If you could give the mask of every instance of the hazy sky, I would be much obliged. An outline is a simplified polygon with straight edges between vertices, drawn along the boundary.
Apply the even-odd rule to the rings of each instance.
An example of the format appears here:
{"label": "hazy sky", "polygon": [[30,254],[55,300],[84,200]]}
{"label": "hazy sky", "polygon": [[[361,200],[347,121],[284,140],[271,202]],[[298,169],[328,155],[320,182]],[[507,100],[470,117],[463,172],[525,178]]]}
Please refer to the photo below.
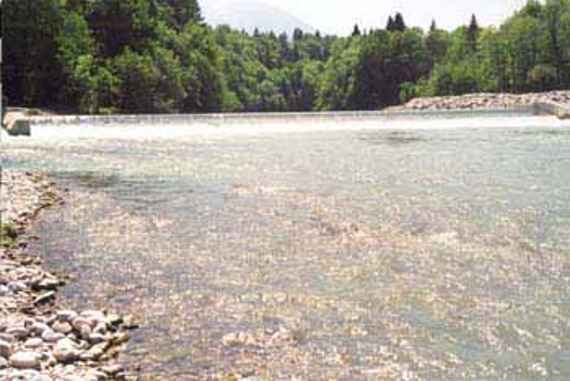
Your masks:
{"label": "hazy sky", "polygon": [[[407,24],[413,26],[419,26],[425,29],[429,27],[431,20],[435,18],[439,27],[449,29],[469,22],[471,14],[475,13],[482,25],[499,24],[515,10],[525,4],[527,0],[255,0],[286,10],[316,28],[327,33],[349,34],[356,22],[361,28],[384,27],[389,14],[399,11],[403,13]],[[225,0],[199,0],[205,4],[215,4]]]}

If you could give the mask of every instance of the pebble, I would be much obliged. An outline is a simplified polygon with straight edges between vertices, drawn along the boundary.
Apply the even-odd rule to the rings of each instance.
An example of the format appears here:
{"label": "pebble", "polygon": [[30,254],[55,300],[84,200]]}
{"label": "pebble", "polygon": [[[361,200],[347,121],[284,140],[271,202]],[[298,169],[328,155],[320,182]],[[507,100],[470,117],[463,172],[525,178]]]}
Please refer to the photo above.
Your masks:
{"label": "pebble", "polygon": [[73,327],[70,323],[62,321],[57,321],[52,325],[52,329],[56,332],[63,334],[68,334],[72,332],[73,331]]}
{"label": "pebble", "polygon": [[60,340],[66,336],[62,334],[54,332],[50,327],[50,329],[43,332],[41,336],[42,340],[48,343],[54,343]]}
{"label": "pebble", "polygon": [[52,378],[46,375],[41,375],[38,371],[32,370],[24,370],[26,371],[22,371],[19,373],[20,379],[34,381],[52,381]]}
{"label": "pebble", "polygon": [[[104,323],[98,323],[93,330],[94,333],[103,334],[105,334],[107,331],[107,325]],[[128,330],[128,327],[124,327],[127,328]]]}
{"label": "pebble", "polygon": [[62,363],[68,363],[73,362],[79,359],[80,353],[77,349],[75,343],[67,338],[65,338],[58,341],[53,351],[53,354],[56,359],[57,360]]}
{"label": "pebble", "polygon": [[38,283],[38,288],[48,290],[55,290],[59,286],[61,282],[55,279],[49,278],[45,278]]}
{"label": "pebble", "polygon": [[91,328],[92,321],[84,317],[79,317],[79,316],[72,320],[72,325],[76,330],[81,331],[81,328],[84,326]]}
{"label": "pebble", "polygon": [[[17,260],[10,259],[0,247],[0,303],[8,314],[0,317],[0,380],[15,381],[100,381],[115,377],[121,377],[122,366],[109,363],[109,359],[100,360],[109,349],[115,354],[119,349],[113,346],[125,342],[129,337],[125,330],[124,318],[116,314],[107,314],[101,311],[91,310],[80,313],[69,309],[52,312],[53,304],[49,304],[56,298],[55,290],[64,283],[57,277],[46,272],[40,267],[42,261],[25,253],[25,242],[21,239]],[[13,223],[25,229],[37,210],[51,202],[50,198],[41,196],[42,192],[50,192],[46,182],[42,182],[42,178],[24,172],[14,173],[3,170],[1,184],[7,202],[0,206],[4,223]],[[25,311],[25,315],[18,312],[11,311]],[[39,304],[47,304],[39,308]]]}
{"label": "pebble", "polygon": [[85,340],[89,340],[89,338],[91,335],[91,328],[87,325],[83,325],[85,326],[81,326],[80,330],[79,330],[81,338],[82,338]]}
{"label": "pebble", "polygon": [[16,339],[14,335],[6,333],[0,333],[0,340],[10,343],[14,342]]}
{"label": "pebble", "polygon": [[106,336],[98,333],[93,333],[89,336],[88,341],[92,344],[97,344],[103,342],[107,340]]}
{"label": "pebble", "polygon": [[113,335],[113,337],[112,342],[117,345],[119,345],[128,341],[129,340],[129,336],[128,333],[124,332],[120,332]]}
{"label": "pebble", "polygon": [[86,352],[85,351],[82,355],[81,353],[81,358],[85,360],[96,360],[103,356],[109,347],[109,343],[107,342],[103,342],[94,346]]}
{"label": "pebble", "polygon": [[20,292],[25,290],[28,288],[25,284],[24,282],[12,282],[7,285],[8,289],[13,292]]}
{"label": "pebble", "polygon": [[19,369],[36,369],[40,368],[41,364],[41,354],[34,352],[17,352],[10,356],[9,361],[10,366]]}
{"label": "pebble", "polygon": [[12,353],[12,346],[10,343],[3,340],[0,340],[0,356],[4,358],[8,358]]}
{"label": "pebble", "polygon": [[123,372],[124,369],[123,369],[122,365],[118,364],[110,364],[112,365],[107,365],[102,367],[101,370],[106,373],[110,375],[115,375],[119,373]]}
{"label": "pebble", "polygon": [[63,311],[58,311],[56,314],[57,319],[66,322],[71,322],[75,320],[79,316],[78,313],[72,310],[61,310]]}
{"label": "pebble", "polygon": [[51,330],[51,329],[47,324],[39,322],[34,322],[29,328],[30,331],[35,334],[40,336],[46,331]]}
{"label": "pebble", "polygon": [[53,291],[49,291],[39,296],[34,300],[34,304],[40,304],[45,303],[49,301],[55,297],[55,292]]}
{"label": "pebble", "polygon": [[108,379],[108,378],[107,374],[101,371],[93,371],[88,374],[87,373],[86,377],[88,380],[99,381],[103,381]]}
{"label": "pebble", "polygon": [[28,349],[35,349],[40,347],[43,346],[44,343],[42,339],[40,338],[30,338],[24,343],[24,347]]}
{"label": "pebble", "polygon": [[4,285],[0,285],[0,296],[5,296],[11,292],[10,288]]}
{"label": "pebble", "polygon": [[106,319],[104,314],[100,311],[85,311],[80,314],[80,316],[85,318],[90,321],[92,327],[95,327],[97,324],[102,323],[106,323]]}
{"label": "pebble", "polygon": [[116,314],[109,314],[107,318],[107,323],[112,326],[121,324],[123,322],[123,318],[120,316]]}
{"label": "pebble", "polygon": [[23,339],[27,337],[28,335],[28,329],[22,326],[14,326],[16,327],[11,327],[6,330],[6,333],[13,336],[18,339]]}

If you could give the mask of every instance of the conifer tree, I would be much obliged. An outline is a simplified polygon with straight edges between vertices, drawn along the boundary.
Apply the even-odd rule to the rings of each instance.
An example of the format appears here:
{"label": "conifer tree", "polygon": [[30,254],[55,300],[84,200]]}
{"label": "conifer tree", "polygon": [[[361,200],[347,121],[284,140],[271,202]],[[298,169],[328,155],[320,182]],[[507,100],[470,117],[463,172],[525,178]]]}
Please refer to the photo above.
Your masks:
{"label": "conifer tree", "polygon": [[295,28],[293,34],[293,41],[297,42],[303,39],[304,35],[303,31],[299,28]]}
{"label": "conifer tree", "polygon": [[394,30],[402,32],[406,30],[406,27],[403,16],[399,11],[398,13],[396,13],[394,20]]}
{"label": "conifer tree", "polygon": [[477,42],[479,35],[479,27],[477,19],[475,15],[473,13],[470,24],[467,30],[467,36],[466,34],[467,41],[467,45],[470,51],[472,52],[476,52],[477,50]]}
{"label": "conifer tree", "polygon": [[386,30],[389,31],[394,31],[394,20],[391,15],[390,15],[387,22]]}
{"label": "conifer tree", "polygon": [[352,34],[353,38],[355,36],[360,36],[361,34],[360,28],[359,28],[358,24],[355,24]]}
{"label": "conifer tree", "polygon": [[169,7],[169,13],[176,26],[180,30],[182,30],[188,22],[202,22],[203,20],[200,8],[197,0],[166,0],[166,2]]}

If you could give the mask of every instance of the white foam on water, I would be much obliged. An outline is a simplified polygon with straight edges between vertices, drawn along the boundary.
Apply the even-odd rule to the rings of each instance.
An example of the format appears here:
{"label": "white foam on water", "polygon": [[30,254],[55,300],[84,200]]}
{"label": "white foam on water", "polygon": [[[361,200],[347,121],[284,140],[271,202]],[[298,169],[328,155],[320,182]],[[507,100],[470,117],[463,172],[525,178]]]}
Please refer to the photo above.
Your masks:
{"label": "white foam on water", "polygon": [[[268,134],[282,134],[329,131],[360,130],[433,130],[467,128],[570,128],[570,120],[560,120],[553,116],[505,116],[445,118],[422,117],[398,118],[384,118],[344,119],[326,118],[302,120],[296,119],[287,119],[261,120],[257,119],[212,123],[198,121],[163,123],[151,124],[147,122],[122,124],[36,124],[32,125],[32,139],[50,140],[85,139],[134,139],[138,140],[157,139],[177,139],[187,137],[213,137],[252,136]],[[10,142],[14,137],[2,138]],[[15,138],[19,140],[30,138]]]}
{"label": "white foam on water", "polygon": [[6,131],[2,128],[0,128],[0,144],[1,144],[3,140],[7,140],[9,137],[9,136]]}

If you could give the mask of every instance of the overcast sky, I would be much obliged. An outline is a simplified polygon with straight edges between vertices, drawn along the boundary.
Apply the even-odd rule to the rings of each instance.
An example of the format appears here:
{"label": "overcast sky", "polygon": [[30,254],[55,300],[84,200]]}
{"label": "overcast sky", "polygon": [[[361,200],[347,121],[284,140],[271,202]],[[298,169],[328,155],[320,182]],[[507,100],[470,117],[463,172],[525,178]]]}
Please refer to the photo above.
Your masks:
{"label": "overcast sky", "polygon": [[[324,32],[344,35],[350,33],[355,23],[359,24],[361,28],[384,27],[389,14],[399,11],[403,13],[407,24],[413,26],[418,26],[427,29],[434,18],[440,28],[450,29],[469,22],[471,14],[475,13],[481,25],[499,24],[515,10],[523,6],[527,0],[255,0],[286,10],[316,28]],[[229,0],[199,0],[204,4],[213,4]]]}

